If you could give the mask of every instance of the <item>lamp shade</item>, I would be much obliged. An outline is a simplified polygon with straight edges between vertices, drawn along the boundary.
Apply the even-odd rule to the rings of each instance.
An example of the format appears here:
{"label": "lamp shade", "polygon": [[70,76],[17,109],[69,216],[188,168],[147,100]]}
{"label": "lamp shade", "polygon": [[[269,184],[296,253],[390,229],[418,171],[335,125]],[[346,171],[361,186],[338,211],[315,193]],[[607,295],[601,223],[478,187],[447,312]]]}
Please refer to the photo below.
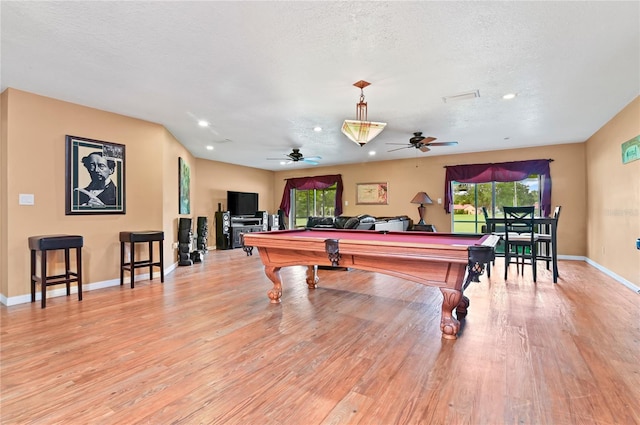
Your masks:
{"label": "lamp shade", "polygon": [[380,134],[385,127],[387,123],[354,120],[345,120],[341,130],[350,140],[362,146]]}
{"label": "lamp shade", "polygon": [[418,192],[411,201],[411,203],[420,204],[432,204],[433,202],[429,196],[424,192]]}

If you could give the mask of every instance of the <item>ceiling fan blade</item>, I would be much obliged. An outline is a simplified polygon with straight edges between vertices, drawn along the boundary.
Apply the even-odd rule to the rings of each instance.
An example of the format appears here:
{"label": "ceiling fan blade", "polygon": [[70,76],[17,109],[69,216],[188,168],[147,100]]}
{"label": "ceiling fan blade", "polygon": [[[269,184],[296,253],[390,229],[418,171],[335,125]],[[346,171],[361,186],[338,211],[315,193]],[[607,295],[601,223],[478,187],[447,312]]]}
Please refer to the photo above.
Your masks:
{"label": "ceiling fan blade", "polygon": [[313,156],[311,157],[305,157],[304,160],[313,160],[311,161],[320,160],[323,158],[319,156]]}
{"label": "ceiling fan blade", "polygon": [[427,152],[430,151],[429,147],[425,146],[421,146],[420,148],[419,146],[419,150],[423,152]]}
{"label": "ceiling fan blade", "polygon": [[434,141],[438,138],[432,137],[425,137],[421,142],[424,144],[432,144],[430,143]]}
{"label": "ceiling fan blade", "polygon": [[439,142],[429,143],[426,145],[431,146],[454,146],[458,144],[458,142],[456,141],[452,141],[450,142]]}
{"label": "ceiling fan blade", "polygon": [[319,165],[319,162],[305,158],[305,159],[301,160],[304,162],[312,165]]}
{"label": "ceiling fan blade", "polygon": [[399,148],[393,149],[386,152],[391,152],[403,149],[414,147],[413,145],[409,145],[411,146],[406,146]]}

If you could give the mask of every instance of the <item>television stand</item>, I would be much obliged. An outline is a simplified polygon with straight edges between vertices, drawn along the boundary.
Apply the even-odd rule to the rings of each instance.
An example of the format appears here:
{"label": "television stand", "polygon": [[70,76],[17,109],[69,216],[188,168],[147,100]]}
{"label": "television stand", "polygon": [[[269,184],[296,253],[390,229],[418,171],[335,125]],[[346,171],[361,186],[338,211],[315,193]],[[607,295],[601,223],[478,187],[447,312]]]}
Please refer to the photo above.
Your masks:
{"label": "television stand", "polygon": [[242,247],[242,234],[252,232],[260,232],[264,231],[263,222],[262,217],[244,216],[231,216],[231,248],[238,248]]}

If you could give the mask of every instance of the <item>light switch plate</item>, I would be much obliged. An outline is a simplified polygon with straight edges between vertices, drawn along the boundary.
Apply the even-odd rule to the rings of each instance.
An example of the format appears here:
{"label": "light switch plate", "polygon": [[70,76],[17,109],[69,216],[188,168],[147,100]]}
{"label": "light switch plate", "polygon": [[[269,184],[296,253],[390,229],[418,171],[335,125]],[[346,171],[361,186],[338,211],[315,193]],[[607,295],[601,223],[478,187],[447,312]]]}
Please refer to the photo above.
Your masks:
{"label": "light switch plate", "polygon": [[34,205],[35,202],[33,194],[19,194],[19,205]]}

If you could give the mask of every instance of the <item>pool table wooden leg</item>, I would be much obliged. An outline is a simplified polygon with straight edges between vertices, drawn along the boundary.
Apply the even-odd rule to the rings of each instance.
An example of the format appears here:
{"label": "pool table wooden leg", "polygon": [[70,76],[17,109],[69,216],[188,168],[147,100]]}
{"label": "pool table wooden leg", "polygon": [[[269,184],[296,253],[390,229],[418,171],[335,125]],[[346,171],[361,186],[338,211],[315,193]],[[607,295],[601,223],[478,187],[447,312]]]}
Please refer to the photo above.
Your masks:
{"label": "pool table wooden leg", "polygon": [[462,291],[448,288],[440,288],[443,295],[443,299],[441,321],[440,327],[442,332],[443,332],[442,337],[446,339],[456,339],[460,324],[458,320],[452,316],[453,309],[458,307],[460,305],[462,298]]}
{"label": "pool table wooden leg", "polygon": [[282,284],[280,274],[281,267],[265,266],[265,272],[267,276],[273,283],[273,288],[268,291],[267,294],[270,300],[270,303],[280,303],[281,298],[282,294]]}
{"label": "pool table wooden leg", "polygon": [[306,278],[306,282],[308,286],[309,289],[315,289],[319,280],[318,276],[317,275],[317,269],[318,269],[317,265],[311,265],[307,267]]}

